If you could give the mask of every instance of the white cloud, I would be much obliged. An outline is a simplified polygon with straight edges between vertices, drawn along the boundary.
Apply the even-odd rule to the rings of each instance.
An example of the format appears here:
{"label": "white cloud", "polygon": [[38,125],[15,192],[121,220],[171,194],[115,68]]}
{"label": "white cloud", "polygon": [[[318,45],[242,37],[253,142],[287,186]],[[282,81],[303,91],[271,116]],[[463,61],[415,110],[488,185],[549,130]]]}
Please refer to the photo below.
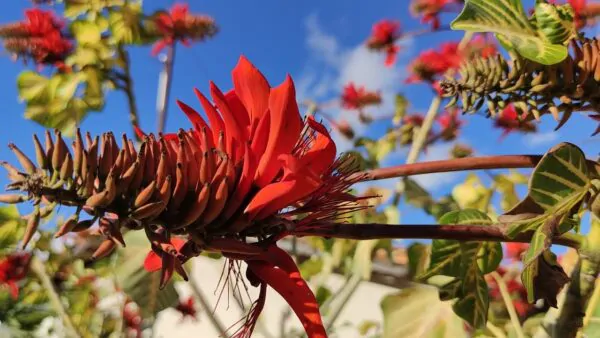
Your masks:
{"label": "white cloud", "polygon": [[526,146],[532,148],[549,144],[554,142],[560,137],[559,133],[552,131],[547,132],[527,134],[523,139]]}
{"label": "white cloud", "polygon": [[[367,127],[359,121],[357,112],[341,108],[337,100],[344,86],[350,82],[354,83],[358,86],[364,86],[369,90],[375,90],[380,92],[384,103],[377,107],[369,107],[366,111],[374,117],[388,115],[393,111],[394,97],[402,83],[401,70],[406,66],[399,62],[393,67],[388,67],[384,65],[383,55],[369,51],[362,42],[354,46],[346,47],[342,46],[334,36],[323,30],[315,13],[307,17],[305,24],[307,33],[306,45],[310,53],[309,61],[298,81],[297,92],[298,97],[301,102],[308,99],[321,103],[328,102],[327,107],[324,113],[335,119],[346,120],[358,135],[362,134]],[[340,151],[344,151],[352,148],[352,143],[339,134],[334,133],[334,137]],[[402,50],[410,48],[412,40],[406,40],[402,42]]]}

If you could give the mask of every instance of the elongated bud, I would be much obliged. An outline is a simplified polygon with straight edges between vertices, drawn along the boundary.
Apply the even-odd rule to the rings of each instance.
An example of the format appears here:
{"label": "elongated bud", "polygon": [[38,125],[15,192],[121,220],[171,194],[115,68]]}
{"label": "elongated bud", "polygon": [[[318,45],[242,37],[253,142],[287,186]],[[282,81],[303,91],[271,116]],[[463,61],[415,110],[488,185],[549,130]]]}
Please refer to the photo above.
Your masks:
{"label": "elongated bud", "polygon": [[141,190],[139,194],[136,197],[134,203],[134,208],[138,208],[146,204],[150,199],[154,193],[156,188],[156,181],[152,181],[148,186]]}
{"label": "elongated bud", "polygon": [[0,203],[14,204],[21,203],[27,200],[27,196],[25,195],[11,194],[3,194],[1,195],[0,196]]}
{"label": "elongated bud", "polygon": [[72,231],[77,226],[79,218],[79,214],[74,214],[65,221],[65,222],[54,235],[55,238],[58,238]]}
{"label": "elongated bud", "polygon": [[36,134],[34,134],[33,137],[34,145],[36,156],[36,160],[38,165],[41,169],[45,170],[49,169],[49,162],[41,143],[38,138]]}
{"label": "elongated bud", "polygon": [[17,146],[10,142],[9,147],[13,152],[17,158],[19,162],[23,168],[28,174],[32,174],[35,172],[36,168],[34,164]]}
{"label": "elongated bud", "polygon": [[140,220],[147,219],[157,215],[164,210],[165,204],[161,201],[155,202],[147,204],[133,211],[129,217]]}
{"label": "elongated bud", "polygon": [[109,239],[105,239],[95,251],[92,255],[92,259],[94,260],[106,257],[107,256],[111,253],[112,253],[115,248],[116,244],[115,246],[115,242]]}
{"label": "elongated bud", "polygon": [[39,206],[36,206],[33,213],[28,216],[28,220],[22,242],[22,249],[26,249],[25,248],[32,238],[36,231],[39,225],[40,221],[40,211]]}

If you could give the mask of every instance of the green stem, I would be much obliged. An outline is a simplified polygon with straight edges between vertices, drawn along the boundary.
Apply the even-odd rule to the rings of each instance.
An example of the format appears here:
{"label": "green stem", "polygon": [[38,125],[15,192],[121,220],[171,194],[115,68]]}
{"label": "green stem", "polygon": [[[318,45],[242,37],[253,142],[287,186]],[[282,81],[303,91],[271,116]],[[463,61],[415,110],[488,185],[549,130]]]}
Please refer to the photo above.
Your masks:
{"label": "green stem", "polygon": [[505,282],[503,278],[495,271],[489,274],[496,282],[506,307],[509,314],[510,320],[515,330],[516,338],[525,338],[518,316],[509,292]]}
{"label": "green stem", "polygon": [[348,303],[352,296],[356,291],[361,283],[363,279],[358,273],[353,273],[349,278],[342,288],[337,294],[343,297],[337,304],[332,303],[332,307],[331,311],[327,314],[325,325],[326,331],[330,331],[339,317],[342,311]]}
{"label": "green stem", "polygon": [[596,280],[600,271],[600,221],[593,216],[592,222],[590,231],[586,237],[579,252],[579,259],[575,268],[571,276],[571,281],[567,290],[566,297],[558,318],[553,337],[567,338],[576,337],[578,331],[583,325],[583,321],[588,303],[594,291]]}
{"label": "green stem", "polygon": [[197,300],[198,300],[204,312],[209,319],[214,328],[219,332],[219,337],[227,337],[227,329],[215,315],[206,297],[197,284],[193,277],[189,279],[188,283]]}
{"label": "green stem", "polygon": [[[123,65],[123,79],[124,85],[121,89],[123,90],[126,95],[128,103],[129,113],[129,117],[132,127],[136,127],[139,126],[139,121],[136,102],[135,95],[133,89],[133,80],[131,74],[130,66],[130,62],[128,54],[122,45],[119,45],[117,50],[119,59]],[[134,132],[135,137],[139,141],[136,133]]]}
{"label": "green stem", "polygon": [[507,337],[502,330],[493,324],[488,320],[486,324],[486,328],[497,338],[507,338]]}
{"label": "green stem", "polygon": [[68,336],[75,337],[80,337],[80,336],[72,322],[71,318],[66,311],[64,306],[47,272],[43,263],[36,256],[32,256],[30,264],[30,269],[38,278],[46,291],[52,305],[54,309],[61,319],[68,332]]}

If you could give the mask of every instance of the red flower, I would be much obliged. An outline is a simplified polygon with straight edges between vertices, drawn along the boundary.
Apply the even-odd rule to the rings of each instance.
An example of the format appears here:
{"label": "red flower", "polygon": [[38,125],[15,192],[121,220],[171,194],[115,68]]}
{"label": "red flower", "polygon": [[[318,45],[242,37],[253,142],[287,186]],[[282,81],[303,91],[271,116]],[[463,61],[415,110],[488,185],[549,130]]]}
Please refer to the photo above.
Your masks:
{"label": "red flower", "polygon": [[4,37],[4,45],[5,49],[19,56],[32,58],[39,64],[53,64],[61,68],[64,60],[71,51],[73,46],[71,41],[64,37],[61,31],[64,24],[51,12],[38,9],[30,9],[25,11],[26,21],[14,24],[10,24],[0,27],[0,36]]}
{"label": "red flower", "polygon": [[367,42],[368,48],[378,51],[384,51],[386,54],[385,66],[392,66],[395,62],[397,53],[399,52],[399,47],[394,43],[400,36],[400,22],[389,20],[381,20],[373,25],[372,33]]}
{"label": "red flower", "polygon": [[530,121],[522,121],[522,119],[528,116],[524,112],[520,118],[514,106],[511,104],[504,109],[496,120],[495,119],[494,127],[498,128],[503,130],[502,134],[500,138],[502,139],[512,132],[517,131],[524,133],[528,133],[535,132],[538,128]]}
{"label": "red flower", "polygon": [[179,304],[174,308],[182,314],[182,319],[184,319],[188,316],[194,319],[195,320],[197,320],[196,314],[197,312],[195,308],[194,302],[194,298],[193,297],[189,297],[186,301],[181,302],[180,300]]}
{"label": "red flower", "polygon": [[381,103],[381,95],[377,92],[369,91],[364,88],[364,86],[357,87],[351,82],[345,86],[341,97],[342,105],[345,109],[361,109],[369,105],[376,105]]}
{"label": "red flower", "polygon": [[441,128],[441,135],[443,139],[449,141],[455,139],[458,135],[460,128],[464,122],[459,119],[459,113],[457,109],[453,109],[449,110],[446,110],[443,115],[442,115],[436,119]]}
{"label": "red flower", "polygon": [[525,243],[521,243],[511,242],[505,244],[505,257],[511,260],[516,261],[520,261],[521,259],[522,254],[528,250],[529,244]]}
{"label": "red flower", "polygon": [[217,29],[213,19],[207,16],[203,16],[190,14],[187,4],[174,4],[169,13],[161,13],[156,16],[154,21],[162,37],[162,39],[155,43],[152,49],[152,55],[156,55],[163,49],[168,46],[173,46],[178,40],[185,46],[189,47],[192,41],[199,41],[212,36],[216,33]]}
{"label": "red flower", "polygon": [[490,38],[488,35],[482,34],[478,34],[468,45],[467,50],[471,57],[481,57],[486,58],[494,56],[499,53],[498,52],[494,39]]}
{"label": "red flower", "polygon": [[[209,121],[185,103],[177,102],[195,128],[186,131],[182,129],[176,134],[146,135],[140,130],[136,130],[143,141],[139,148],[124,136],[121,148],[111,132],[94,139],[87,133],[84,147],[80,132],[76,132],[72,156],[59,131],[54,141],[46,134],[53,149],[52,164],[41,160],[40,169],[12,143],[10,147],[20,160],[22,172],[8,165],[11,190],[26,192],[30,195],[4,195],[4,200],[19,202],[29,196],[40,200],[42,205],[52,202],[78,206],[77,210],[61,228],[60,232],[82,231],[92,226],[99,217],[100,231],[110,242],[120,242],[121,229],[144,231],[152,248],[143,265],[150,271],[161,269],[161,286],[165,285],[174,272],[187,276],[181,264],[204,251],[217,251],[229,259],[248,262],[248,281],[261,288],[260,296],[238,336],[249,336],[263,306],[267,285],[281,293],[300,319],[309,337],[326,337],[316,299],[301,277],[290,256],[275,246],[278,240],[289,235],[303,236],[313,228],[337,229],[350,213],[367,207],[356,202],[362,198],[349,194],[349,186],[363,178],[353,174],[357,169],[353,157],[336,158],[336,146],[325,126],[310,117],[302,120],[296,100],[294,83],[289,75],[280,86],[272,88],[262,74],[243,56],[232,73],[234,89],[224,94],[212,81],[210,87],[211,101],[196,89],[196,93]],[[50,173],[61,172],[61,180],[70,184],[57,185]],[[79,220],[80,210],[95,216],[91,219]],[[47,154],[40,144],[36,142],[37,154]],[[240,265],[230,260],[230,268],[234,270]],[[35,179],[35,190],[29,183]],[[234,271],[234,279],[241,275]],[[78,193],[75,201],[72,192]]]}
{"label": "red flower", "polygon": [[445,43],[441,45],[440,51],[436,51],[432,49],[427,50],[421,53],[409,66],[409,72],[412,74],[406,79],[406,83],[415,83],[423,81],[434,83],[437,77],[442,75],[450,69],[454,69],[460,66],[464,59],[464,54],[458,50],[458,44],[454,42],[450,43]]}
{"label": "red flower", "polygon": [[19,293],[19,289],[17,283],[27,275],[31,254],[27,253],[15,253],[0,260],[0,284],[4,284],[8,286],[11,296],[15,299],[17,299]]}
{"label": "red flower", "polygon": [[458,2],[455,0],[412,0],[410,8],[411,12],[414,16],[421,17],[421,23],[431,23],[433,30],[437,30],[440,26],[439,15],[449,4]]}
{"label": "red flower", "polygon": [[134,337],[138,338],[141,337],[142,329],[141,331],[142,318],[139,312],[138,305],[131,301],[127,301],[124,306],[123,311],[123,320],[126,333],[128,337]]}

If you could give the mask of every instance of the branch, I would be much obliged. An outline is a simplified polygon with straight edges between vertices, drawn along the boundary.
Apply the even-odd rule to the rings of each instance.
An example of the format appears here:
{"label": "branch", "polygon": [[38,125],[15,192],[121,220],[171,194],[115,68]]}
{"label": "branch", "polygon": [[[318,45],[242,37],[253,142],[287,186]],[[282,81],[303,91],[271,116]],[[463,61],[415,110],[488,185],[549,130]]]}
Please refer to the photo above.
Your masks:
{"label": "branch", "polygon": [[[139,126],[139,122],[136,102],[135,95],[133,91],[133,80],[131,76],[130,63],[128,55],[123,46],[119,44],[118,49],[118,58],[122,61],[123,65],[123,69],[124,73],[116,73],[120,79],[124,82],[124,86],[121,88],[125,93],[127,98],[129,110],[129,117],[132,127],[136,127]],[[134,134],[137,140],[140,141],[135,131]]]}
{"label": "branch", "polygon": [[157,99],[157,132],[162,133],[165,127],[166,121],[168,104],[172,79],[175,51],[175,44],[167,46],[167,56],[163,59],[164,67],[159,76],[159,83]]}
{"label": "branch", "polygon": [[49,276],[48,275],[44,265],[36,256],[32,256],[30,267],[31,271],[33,271],[41,282],[48,295],[48,296],[53,307],[62,320],[68,332],[68,336],[76,337],[80,337],[72,322],[70,317],[66,311],[64,306]]}
{"label": "branch", "polygon": [[[424,162],[400,165],[391,167],[375,169],[356,173],[351,175],[349,179],[356,179],[360,178],[360,181],[368,181],[415,175],[470,170],[495,169],[524,168],[533,168],[539,163],[543,156],[541,155],[501,155],[497,156],[470,157],[455,159]],[[590,170],[596,170],[598,163],[591,160],[587,160],[587,165]]]}
{"label": "branch", "polygon": [[[501,224],[476,226],[478,225],[395,225],[372,223],[367,223],[363,224],[328,224],[327,226],[304,229],[293,231],[293,235],[300,236],[312,236],[349,239],[358,240],[381,239],[447,239],[461,241],[481,241],[530,243],[533,233],[532,231],[518,234],[515,238],[509,238],[503,233]],[[582,236],[574,233],[567,233],[553,238],[553,243],[578,249],[582,241]]]}

